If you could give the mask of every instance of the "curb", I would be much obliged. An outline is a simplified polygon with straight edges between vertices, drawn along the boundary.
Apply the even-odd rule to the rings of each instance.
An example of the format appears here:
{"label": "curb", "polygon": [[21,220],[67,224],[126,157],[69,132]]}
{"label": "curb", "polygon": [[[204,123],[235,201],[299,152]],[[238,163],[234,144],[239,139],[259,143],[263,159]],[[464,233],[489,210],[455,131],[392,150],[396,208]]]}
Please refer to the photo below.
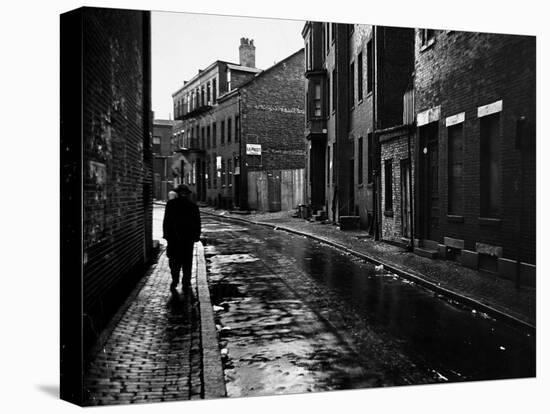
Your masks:
{"label": "curb", "polygon": [[222,362],[218,342],[217,331],[215,325],[213,308],[211,302],[207,278],[205,257],[204,254],[204,246],[200,241],[195,244],[195,259],[193,262],[193,269],[196,275],[197,293],[199,303],[202,357],[202,398],[207,399],[226,397],[225,381]]}
{"label": "curb", "polygon": [[409,271],[385,262],[363,253],[358,252],[348,247],[336,242],[308,233],[283,226],[262,222],[258,222],[242,218],[234,217],[229,217],[201,210],[201,213],[222,219],[234,220],[240,222],[249,223],[284,231],[309,238],[329,245],[350,254],[376,265],[382,265],[391,272],[405,279],[410,280],[428,289],[452,299],[466,306],[480,310],[496,319],[505,321],[510,324],[517,327],[528,331],[532,334],[536,334],[536,327],[530,323],[483,303],[469,297],[442,287],[434,283],[423,278],[421,274]]}

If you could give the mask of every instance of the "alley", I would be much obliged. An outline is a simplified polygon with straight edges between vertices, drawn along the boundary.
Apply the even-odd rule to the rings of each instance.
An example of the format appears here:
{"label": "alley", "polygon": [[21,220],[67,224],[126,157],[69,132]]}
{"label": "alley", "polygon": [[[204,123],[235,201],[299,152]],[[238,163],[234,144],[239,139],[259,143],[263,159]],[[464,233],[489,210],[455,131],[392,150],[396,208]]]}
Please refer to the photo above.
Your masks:
{"label": "alley", "polygon": [[468,309],[387,272],[377,270],[372,266],[332,248],[299,236],[247,224],[236,224],[203,215],[203,231],[211,296],[216,314],[225,368],[227,396],[275,394],[382,386],[523,377],[533,376],[535,372],[535,338],[473,310]]}

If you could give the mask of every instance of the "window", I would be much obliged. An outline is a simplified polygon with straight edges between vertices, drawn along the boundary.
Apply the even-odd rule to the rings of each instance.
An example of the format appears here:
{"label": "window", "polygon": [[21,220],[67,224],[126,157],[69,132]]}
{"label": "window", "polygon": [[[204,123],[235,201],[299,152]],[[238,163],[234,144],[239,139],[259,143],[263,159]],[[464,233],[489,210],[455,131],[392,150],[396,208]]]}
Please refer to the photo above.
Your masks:
{"label": "window", "polygon": [[207,89],[206,96],[207,104],[210,105],[211,103],[211,86],[210,82],[208,83],[207,84]]}
{"label": "window", "polygon": [[336,141],[333,145],[332,164],[332,185],[334,186],[336,182],[336,160],[338,155],[337,150],[337,145]]}
{"label": "window", "polygon": [[241,127],[240,122],[240,117],[239,115],[235,115],[235,142],[240,142]]}
{"label": "window", "polygon": [[392,158],[384,161],[384,182],[385,190],[384,188],[385,200],[385,211],[388,212],[393,211],[393,187],[392,189],[393,181],[393,177]]}
{"label": "window", "polygon": [[226,73],[227,77],[226,80],[227,78],[228,91],[232,90],[231,89],[231,73],[230,69],[227,69]]}
{"label": "window", "polygon": [[211,165],[211,161],[209,157],[207,160],[207,170],[206,174],[207,184],[208,189],[211,189],[212,187],[212,182]]}
{"label": "window", "polygon": [[201,149],[205,149],[205,127],[202,127],[201,130]]}
{"label": "window", "polygon": [[330,106],[330,91],[331,93],[330,84],[330,78],[328,75],[326,78],[326,101],[325,106],[326,110],[325,116],[328,116],[328,114]]}
{"label": "window", "polygon": [[310,116],[311,108],[309,101],[309,93],[306,89],[305,102],[305,106],[306,110],[305,113],[306,117],[306,121],[308,121],[310,120]]}
{"label": "window", "polygon": [[321,84],[319,83],[315,83],[314,88],[314,100],[313,104],[314,108],[314,116],[317,117],[321,117],[322,115],[321,100]]}
{"label": "window", "polygon": [[367,144],[368,148],[367,149],[367,181],[369,184],[373,183],[374,152],[373,143],[373,137],[372,133],[368,133],[367,138]]}
{"label": "window", "polygon": [[329,23],[325,23],[326,29],[326,54],[328,54],[330,49],[330,25]]}
{"label": "window", "polygon": [[225,141],[225,121],[221,121],[220,139],[220,144],[223,145],[224,145]]}
{"label": "window", "polygon": [[207,144],[207,148],[210,149],[211,145],[211,127],[209,124],[207,127],[206,134]]}
{"label": "window", "polygon": [[336,25],[337,24],[333,23],[331,25],[331,39],[334,43],[335,38],[336,26]]}
{"label": "window", "polygon": [[332,73],[332,110],[335,111],[336,107],[336,103],[337,91],[336,86],[337,88],[336,75],[336,70],[333,70]]}
{"label": "window", "polygon": [[498,113],[480,118],[480,210],[481,217],[498,217],[499,213],[500,177],[499,137],[500,116]]}
{"label": "window", "polygon": [[322,47],[322,55],[323,57],[326,53],[326,48],[325,43],[326,45],[326,24],[323,23],[322,26],[322,31],[321,35],[322,39],[321,41]]}
{"label": "window", "polygon": [[218,175],[217,158],[215,154],[212,154],[212,159],[213,175],[212,173],[213,181],[213,188],[217,188],[217,183],[218,183],[217,179]]}
{"label": "window", "polygon": [[367,44],[367,93],[368,93],[372,92],[373,88],[374,80],[374,53],[373,49],[372,40],[370,40]]}
{"label": "window", "polygon": [[447,129],[448,135],[448,213],[451,214],[460,215],[463,211],[463,186],[462,182],[463,170],[463,124],[461,123],[450,127]]}
{"label": "window", "polygon": [[349,92],[350,108],[354,108],[355,98],[355,94],[354,96],[355,88],[355,76],[354,63],[353,61],[350,65],[350,70],[348,80],[349,78]]}
{"label": "window", "polygon": [[221,161],[221,186],[224,187],[225,187],[226,183],[226,172],[225,168],[226,168],[225,160],[223,158]]}
{"label": "window", "polygon": [[204,84],[201,88],[200,105],[200,106],[205,105],[205,89]]}
{"label": "window", "polygon": [[357,61],[357,89],[358,101],[361,101],[363,98],[363,57],[362,52],[358,54]]}
{"label": "window", "polygon": [[160,145],[161,139],[160,137],[156,136],[154,136],[153,139],[153,145]]}
{"label": "window", "polygon": [[217,81],[218,80],[214,79],[212,81],[212,98],[213,104],[216,102],[217,98]]}
{"label": "window", "polygon": [[212,148],[215,148],[217,144],[216,142],[217,140],[217,125],[215,121],[212,125]]}
{"label": "window", "polygon": [[227,169],[228,177],[227,175],[228,186],[231,187],[232,185],[233,172],[232,167],[232,159],[228,159],[227,162]]}
{"label": "window", "polygon": [[227,123],[227,142],[230,143],[232,138],[232,119],[230,118],[228,118]]}
{"label": "window", "polygon": [[435,39],[435,30],[431,29],[421,29],[420,31],[421,41],[421,45],[424,46],[428,46],[434,43]]}
{"label": "window", "polygon": [[358,152],[357,156],[358,164],[357,162],[358,174],[357,182],[360,186],[363,182],[363,137],[359,137],[361,138],[358,138]]}
{"label": "window", "polygon": [[329,186],[330,184],[330,175],[332,168],[331,149],[331,148],[329,145],[327,148],[327,155],[326,180],[326,186]]}

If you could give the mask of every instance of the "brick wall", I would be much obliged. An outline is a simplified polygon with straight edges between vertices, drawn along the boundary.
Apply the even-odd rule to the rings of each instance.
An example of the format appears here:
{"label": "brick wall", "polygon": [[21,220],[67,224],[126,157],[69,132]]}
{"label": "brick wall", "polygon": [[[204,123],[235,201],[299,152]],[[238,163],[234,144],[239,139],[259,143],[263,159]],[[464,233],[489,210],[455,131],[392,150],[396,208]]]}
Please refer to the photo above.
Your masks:
{"label": "brick wall", "polygon": [[[402,181],[401,172],[401,161],[409,159],[409,153],[408,128],[405,126],[392,133],[381,134],[380,138],[381,144],[381,163],[382,167],[381,176],[382,233],[381,235],[383,240],[400,241],[405,236],[402,231],[403,216],[401,186]],[[393,208],[390,215],[385,211],[386,199],[386,172],[384,165],[387,160],[392,160],[392,200]],[[410,145],[411,147],[411,159],[414,155],[415,138],[411,131]],[[414,178],[415,175],[414,164],[410,159],[411,163],[412,186],[414,190]],[[408,197],[414,200],[414,191],[413,195]]]}
{"label": "brick wall", "polygon": [[[527,151],[524,157],[524,183],[519,182],[520,154],[515,147],[516,120],[521,116],[526,116],[530,125],[535,126],[535,37],[448,31],[436,31],[435,43],[423,49],[420,40],[420,31],[417,29],[416,40],[415,84],[416,100],[415,108],[417,113],[437,105],[441,105],[441,117],[439,123],[439,153],[440,233],[444,236],[454,237],[465,240],[465,249],[475,250],[475,243],[480,242],[504,247],[504,257],[514,258],[519,243],[523,260],[531,263],[535,263],[535,183],[536,165],[534,148]],[[478,219],[480,215],[480,121],[477,115],[477,107],[488,104],[502,99],[503,105],[500,115],[500,180],[501,184],[499,221],[491,226],[485,225]],[[464,141],[463,190],[464,200],[463,223],[450,222],[447,217],[447,131],[444,118],[465,111],[464,130]],[[522,201],[523,205],[522,227],[523,233],[520,241],[518,230]]]}
{"label": "brick wall", "polygon": [[[303,140],[304,132],[304,90],[303,73],[304,51],[300,50],[283,61],[271,68],[241,89],[242,134],[247,140],[252,136],[257,138],[255,143],[262,144],[262,169],[266,170],[277,169],[297,169],[305,167],[305,148]],[[258,167],[248,166],[249,170],[257,170]]]}
{"label": "brick wall", "polygon": [[84,163],[83,190],[84,220],[83,224],[84,304],[86,340],[92,341],[109,315],[109,310],[121,303],[125,297],[112,295],[123,285],[135,283],[141,274],[140,269],[150,257],[152,246],[152,167],[151,144],[149,16],[148,12],[85,8],[83,14],[83,142]]}

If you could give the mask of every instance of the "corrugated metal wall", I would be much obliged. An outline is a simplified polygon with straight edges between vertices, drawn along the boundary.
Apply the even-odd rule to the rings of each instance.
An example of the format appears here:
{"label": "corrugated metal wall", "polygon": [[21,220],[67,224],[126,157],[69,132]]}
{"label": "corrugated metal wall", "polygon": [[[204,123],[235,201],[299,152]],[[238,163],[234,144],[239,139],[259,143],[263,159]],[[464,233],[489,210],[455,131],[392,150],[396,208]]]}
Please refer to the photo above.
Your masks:
{"label": "corrugated metal wall", "polygon": [[267,211],[289,211],[294,209],[300,204],[304,204],[304,169],[293,169],[289,170],[248,171],[248,199],[250,210]]}

